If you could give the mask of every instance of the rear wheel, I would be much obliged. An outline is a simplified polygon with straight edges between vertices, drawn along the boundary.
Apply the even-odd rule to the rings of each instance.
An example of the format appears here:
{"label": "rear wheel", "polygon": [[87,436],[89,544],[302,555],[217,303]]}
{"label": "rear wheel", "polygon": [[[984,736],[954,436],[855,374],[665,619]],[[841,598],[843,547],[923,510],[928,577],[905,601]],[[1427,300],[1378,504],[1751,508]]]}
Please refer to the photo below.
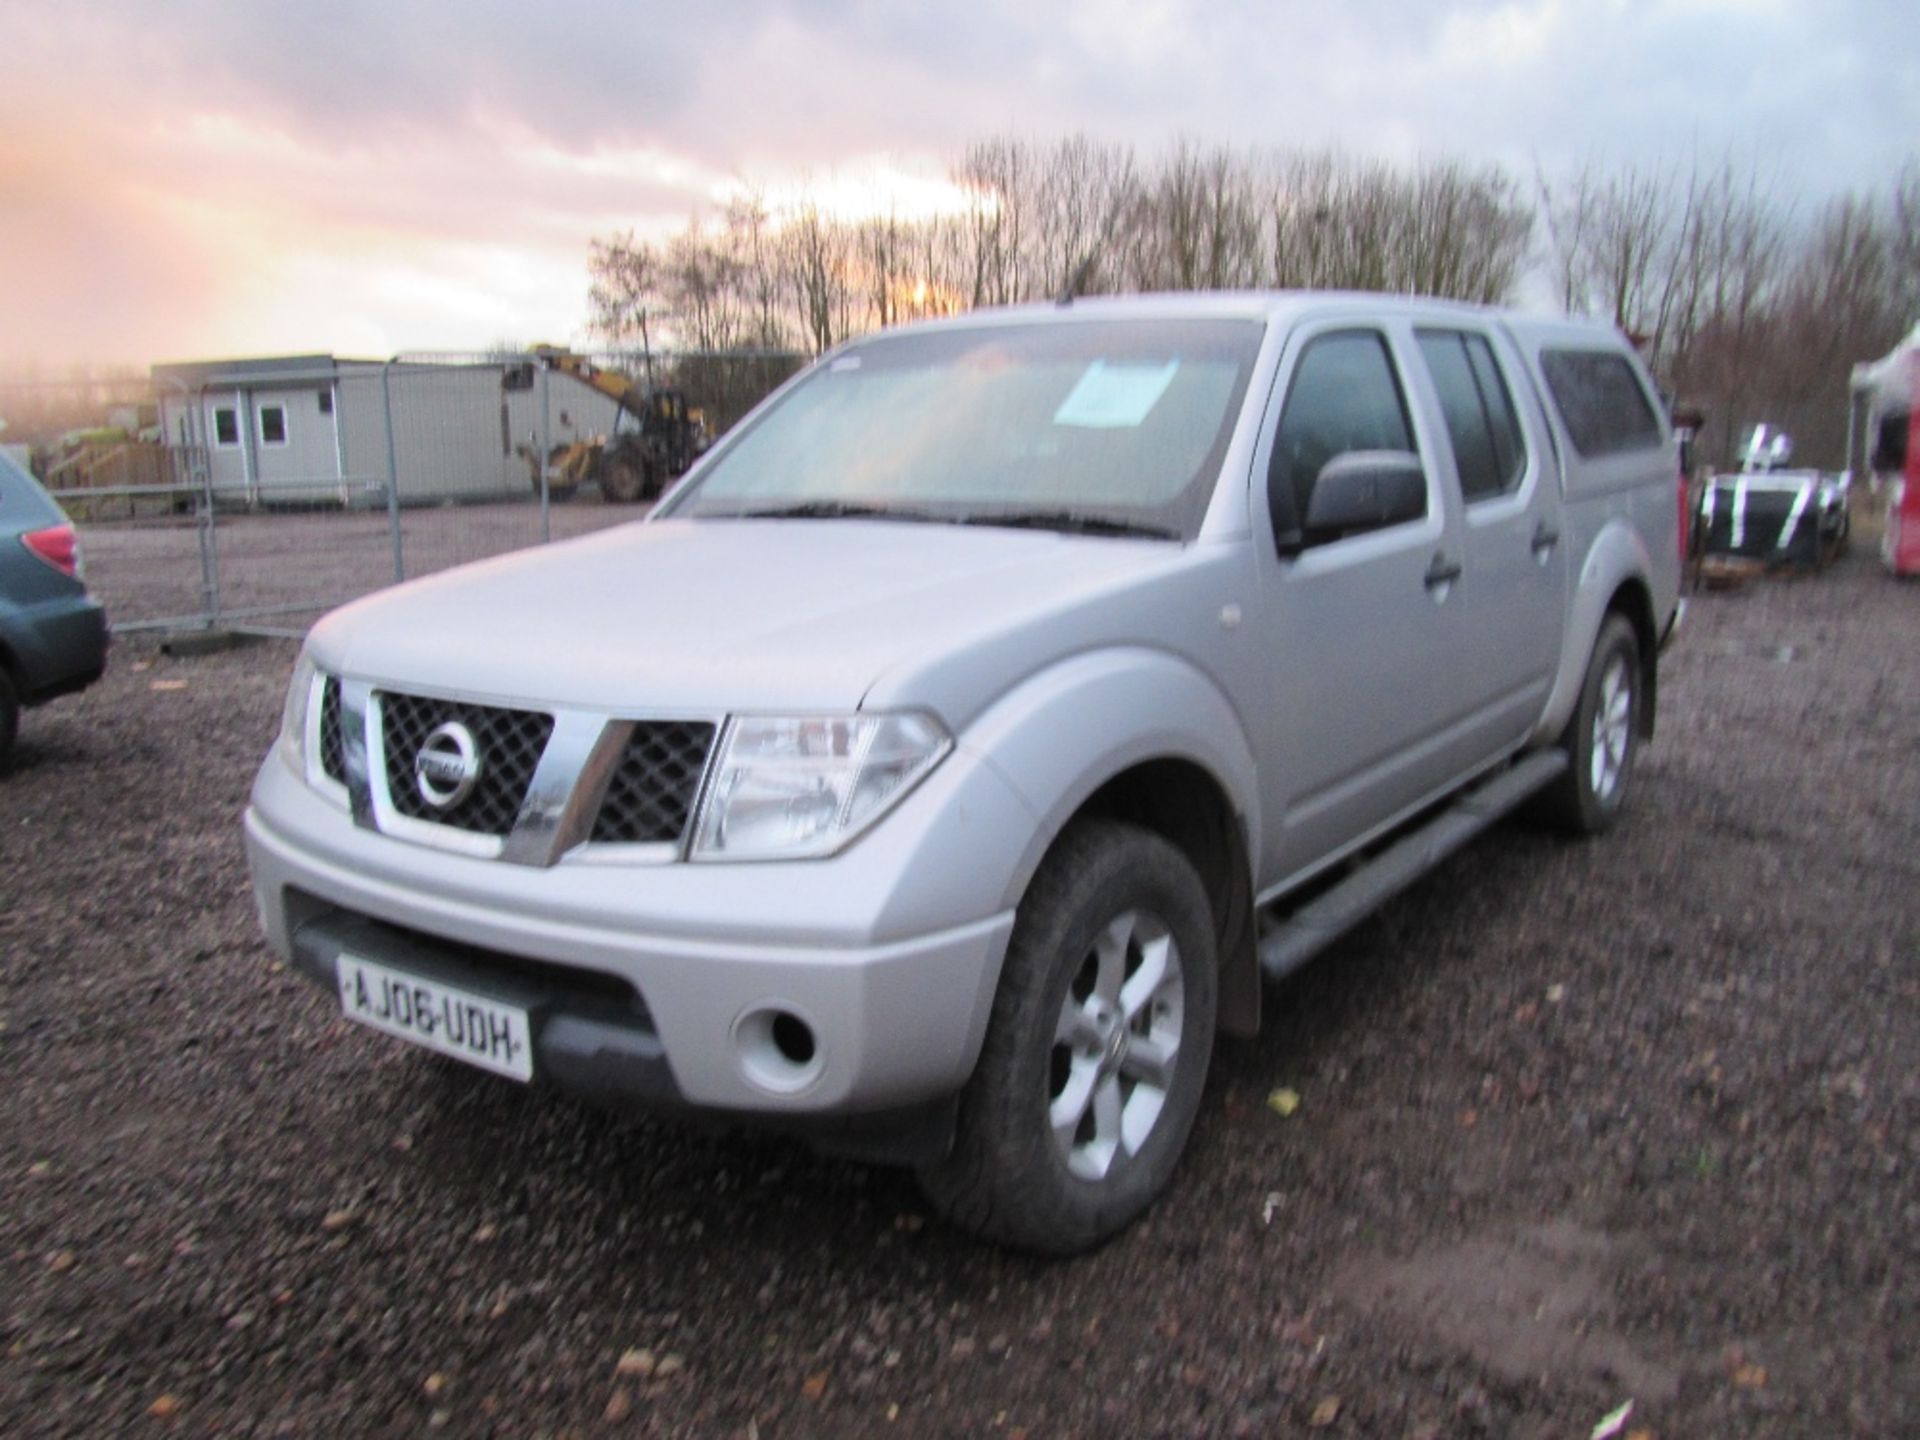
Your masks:
{"label": "rear wheel", "polygon": [[1563,744],[1569,755],[1570,767],[1542,797],[1551,816],[1560,826],[1578,834],[1597,834],[1611,827],[1624,805],[1638,748],[1641,697],[1639,645],[1633,627],[1623,616],[1610,615],[1601,628]]}
{"label": "rear wheel", "polygon": [[1084,1250],[1111,1237],[1140,1214],[1167,1183],[1181,1155],[1198,1109],[1211,1053],[1216,1008],[1216,958],[1212,915],[1203,885],[1186,857],[1161,837],[1132,825],[1097,820],[1070,827],[1045,859],[1020,908],[978,1066],[962,1098],[955,1146],[947,1157],[920,1170],[921,1185],[937,1209],[960,1227],[1017,1247],[1058,1255]]}

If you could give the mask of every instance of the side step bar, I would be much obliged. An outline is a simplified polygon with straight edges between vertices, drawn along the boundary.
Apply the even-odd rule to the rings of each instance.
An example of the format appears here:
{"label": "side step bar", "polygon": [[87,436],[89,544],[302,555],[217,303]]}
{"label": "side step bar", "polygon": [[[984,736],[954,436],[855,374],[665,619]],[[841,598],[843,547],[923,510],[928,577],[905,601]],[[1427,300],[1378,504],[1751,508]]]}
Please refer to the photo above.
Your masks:
{"label": "side step bar", "polygon": [[1467,792],[1420,827],[1401,838],[1349,876],[1282,921],[1263,923],[1256,954],[1267,979],[1276,981],[1294,971],[1393,896],[1437,866],[1566,770],[1569,760],[1565,751],[1552,748],[1535,752]]}

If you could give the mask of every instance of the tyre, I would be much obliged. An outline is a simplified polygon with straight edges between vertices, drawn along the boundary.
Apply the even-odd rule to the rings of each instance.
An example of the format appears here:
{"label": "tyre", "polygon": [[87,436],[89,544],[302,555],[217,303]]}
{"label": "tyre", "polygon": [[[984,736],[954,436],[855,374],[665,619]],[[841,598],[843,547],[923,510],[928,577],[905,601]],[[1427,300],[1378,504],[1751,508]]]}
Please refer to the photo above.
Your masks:
{"label": "tyre", "polygon": [[625,455],[608,458],[602,469],[600,482],[604,498],[611,502],[626,504],[638,501],[646,492],[646,477],[644,465]]}
{"label": "tyre", "polygon": [[1638,641],[1630,622],[1614,613],[1603,623],[1582,684],[1578,703],[1562,742],[1571,760],[1568,769],[1542,796],[1546,812],[1560,827],[1581,835],[1599,834],[1611,827],[1625,804],[1637,751],[1641,720],[1641,673]]}
{"label": "tyre", "polygon": [[1214,1037],[1217,979],[1215,927],[1205,888],[1184,855],[1156,834],[1126,823],[1093,820],[1069,827],[1044,860],[1020,905],[979,1062],[961,1098],[955,1143],[946,1158],[920,1169],[919,1180],[935,1210],[963,1229],[1011,1246],[1047,1254],[1071,1254],[1104,1242],[1137,1217],[1164,1187],[1177,1165],[1200,1104]]}
{"label": "tyre", "polygon": [[0,771],[9,764],[17,732],[20,708],[17,693],[10,677],[4,669],[0,669]]}

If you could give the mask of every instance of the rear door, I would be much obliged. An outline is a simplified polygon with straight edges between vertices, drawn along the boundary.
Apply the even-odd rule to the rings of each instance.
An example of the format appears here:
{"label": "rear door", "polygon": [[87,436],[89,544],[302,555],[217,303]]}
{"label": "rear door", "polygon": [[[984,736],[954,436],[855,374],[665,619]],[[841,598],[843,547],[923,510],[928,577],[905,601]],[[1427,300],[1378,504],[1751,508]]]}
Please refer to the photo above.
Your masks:
{"label": "rear door", "polygon": [[1419,325],[1415,344],[1440,424],[1437,461],[1450,492],[1462,504],[1461,575],[1454,601],[1463,625],[1462,678],[1475,707],[1465,718],[1473,750],[1484,759],[1496,757],[1524,742],[1545,707],[1561,651],[1568,579],[1557,464],[1540,414],[1510,346],[1498,328],[1450,320],[1442,325]]}

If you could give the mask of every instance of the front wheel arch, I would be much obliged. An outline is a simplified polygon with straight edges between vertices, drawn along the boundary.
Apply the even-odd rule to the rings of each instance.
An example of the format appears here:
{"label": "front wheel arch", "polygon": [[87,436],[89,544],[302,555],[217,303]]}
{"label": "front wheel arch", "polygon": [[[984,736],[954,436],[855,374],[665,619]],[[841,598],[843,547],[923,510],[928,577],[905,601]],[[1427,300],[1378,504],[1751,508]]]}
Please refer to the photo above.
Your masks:
{"label": "front wheel arch", "polygon": [[1068,825],[1096,819],[1120,820],[1156,833],[1178,849],[1200,877],[1213,912],[1219,973],[1218,1026],[1222,1032],[1246,1038],[1258,1034],[1263,991],[1255,947],[1256,929],[1252,874],[1245,828],[1224,788],[1209,771],[1190,761],[1169,757],[1137,763],[1106,781],[1083,802]]}

